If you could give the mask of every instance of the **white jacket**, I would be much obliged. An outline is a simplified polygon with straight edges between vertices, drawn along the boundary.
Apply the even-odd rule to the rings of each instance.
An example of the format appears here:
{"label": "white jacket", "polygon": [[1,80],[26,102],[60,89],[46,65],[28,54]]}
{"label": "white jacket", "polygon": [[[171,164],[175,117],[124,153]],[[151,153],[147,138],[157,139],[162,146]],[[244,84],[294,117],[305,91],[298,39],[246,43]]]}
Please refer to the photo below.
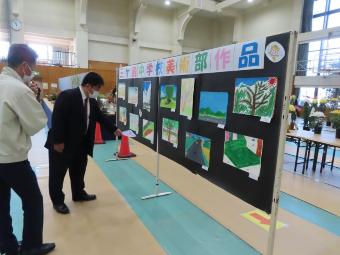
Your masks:
{"label": "white jacket", "polygon": [[42,107],[36,99],[34,94],[23,82],[20,76],[16,72],[16,71],[8,67],[4,67],[0,75],[0,163],[13,163],[27,160],[29,151],[31,147],[31,141],[30,136],[34,135],[46,125],[47,119]]}

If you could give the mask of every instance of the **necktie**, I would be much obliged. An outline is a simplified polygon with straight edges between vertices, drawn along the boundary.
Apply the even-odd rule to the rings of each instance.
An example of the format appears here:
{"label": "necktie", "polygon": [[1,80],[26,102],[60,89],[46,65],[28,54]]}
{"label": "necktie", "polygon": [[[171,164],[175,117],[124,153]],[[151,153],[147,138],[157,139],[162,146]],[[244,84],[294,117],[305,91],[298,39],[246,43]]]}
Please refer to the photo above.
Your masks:
{"label": "necktie", "polygon": [[84,133],[86,134],[87,133],[88,125],[88,102],[89,98],[87,98],[85,99],[84,108],[84,115],[85,125],[85,129]]}

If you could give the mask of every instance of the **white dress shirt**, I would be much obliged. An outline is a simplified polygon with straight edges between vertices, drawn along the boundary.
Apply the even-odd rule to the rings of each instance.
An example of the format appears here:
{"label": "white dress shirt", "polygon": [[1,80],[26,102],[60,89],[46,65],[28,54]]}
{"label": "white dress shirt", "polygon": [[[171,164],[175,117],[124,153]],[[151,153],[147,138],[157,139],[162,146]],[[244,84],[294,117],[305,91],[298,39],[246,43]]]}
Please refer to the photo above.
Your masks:
{"label": "white dress shirt", "polygon": [[[82,86],[79,86],[80,91],[82,96],[83,102],[83,106],[85,106],[85,102],[86,98],[89,98],[86,95],[84,91],[83,90]],[[88,99],[87,110],[87,130],[89,125],[90,107],[90,104],[89,99]]]}

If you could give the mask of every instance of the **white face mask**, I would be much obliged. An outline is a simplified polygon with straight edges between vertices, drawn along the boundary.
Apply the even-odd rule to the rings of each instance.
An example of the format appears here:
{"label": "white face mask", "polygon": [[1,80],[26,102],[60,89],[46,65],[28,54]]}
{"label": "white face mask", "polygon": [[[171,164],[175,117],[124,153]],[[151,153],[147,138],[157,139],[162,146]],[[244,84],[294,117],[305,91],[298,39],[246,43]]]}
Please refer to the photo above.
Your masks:
{"label": "white face mask", "polygon": [[99,95],[99,92],[98,91],[94,91],[90,96],[92,98],[97,99]]}
{"label": "white face mask", "polygon": [[31,69],[29,65],[28,66],[31,72],[31,75],[27,75],[25,73],[23,77],[23,81],[25,84],[29,84],[29,82],[31,82],[34,77],[34,73]]}

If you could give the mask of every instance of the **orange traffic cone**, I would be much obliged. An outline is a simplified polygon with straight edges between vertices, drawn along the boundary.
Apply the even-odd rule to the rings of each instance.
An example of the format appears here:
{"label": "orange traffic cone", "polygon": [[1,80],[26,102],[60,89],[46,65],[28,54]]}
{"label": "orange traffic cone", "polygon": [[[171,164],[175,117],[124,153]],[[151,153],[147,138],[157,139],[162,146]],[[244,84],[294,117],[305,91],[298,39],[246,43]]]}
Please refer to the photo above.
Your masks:
{"label": "orange traffic cone", "polygon": [[103,144],[105,143],[102,138],[101,129],[100,125],[97,121],[96,124],[95,135],[95,139],[94,143],[97,144]]}
{"label": "orange traffic cone", "polygon": [[120,150],[118,154],[119,159],[120,158],[125,158],[134,157],[137,155],[131,152],[130,151],[129,143],[128,138],[127,136],[123,135],[122,134]]}

